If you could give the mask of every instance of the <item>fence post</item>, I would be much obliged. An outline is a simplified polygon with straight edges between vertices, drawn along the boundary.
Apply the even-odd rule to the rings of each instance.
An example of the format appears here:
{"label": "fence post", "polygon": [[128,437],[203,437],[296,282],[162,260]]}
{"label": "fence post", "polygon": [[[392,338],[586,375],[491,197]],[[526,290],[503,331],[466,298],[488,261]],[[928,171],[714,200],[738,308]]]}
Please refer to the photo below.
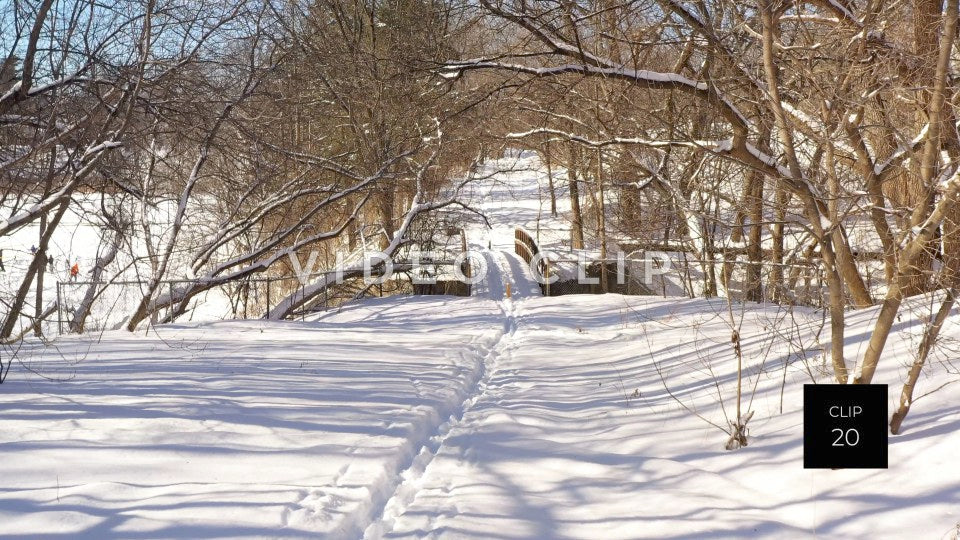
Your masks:
{"label": "fence post", "polygon": [[550,262],[549,258],[544,258],[545,262],[545,276],[541,276],[545,279],[545,288],[546,296],[549,297],[550,295],[551,282],[550,275]]}
{"label": "fence post", "polygon": [[266,283],[266,311],[265,316],[269,317],[271,307],[270,292],[272,281],[270,278],[267,278]]}

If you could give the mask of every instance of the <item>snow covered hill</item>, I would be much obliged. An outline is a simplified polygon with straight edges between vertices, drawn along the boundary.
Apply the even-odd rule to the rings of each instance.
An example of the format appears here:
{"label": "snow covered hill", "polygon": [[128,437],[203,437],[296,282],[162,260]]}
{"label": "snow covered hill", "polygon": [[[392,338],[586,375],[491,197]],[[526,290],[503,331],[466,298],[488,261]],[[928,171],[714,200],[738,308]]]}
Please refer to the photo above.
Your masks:
{"label": "snow covered hill", "polygon": [[[890,470],[803,470],[802,465],[802,382],[826,380],[820,344],[827,342],[820,313],[734,306],[749,366],[746,407],[755,412],[748,448],[724,451],[725,435],[708,421],[723,426],[731,410],[735,364],[724,302],[604,295],[512,299],[426,297],[370,300],[304,323],[247,321],[161,327],[148,336],[109,332],[98,338],[64,338],[53,348],[23,350],[23,362],[0,389],[5,428],[0,432],[0,512],[7,537],[119,538],[284,537],[366,538],[682,538],[725,537],[936,538],[953,536],[960,521],[960,476],[955,465],[960,413],[950,386],[917,402],[901,436],[890,437]],[[878,378],[896,392],[919,322],[906,313]],[[864,345],[872,312],[852,314],[848,352],[853,358]],[[936,362],[917,395],[956,379],[947,363]],[[955,316],[945,330],[951,339],[960,338]]]}

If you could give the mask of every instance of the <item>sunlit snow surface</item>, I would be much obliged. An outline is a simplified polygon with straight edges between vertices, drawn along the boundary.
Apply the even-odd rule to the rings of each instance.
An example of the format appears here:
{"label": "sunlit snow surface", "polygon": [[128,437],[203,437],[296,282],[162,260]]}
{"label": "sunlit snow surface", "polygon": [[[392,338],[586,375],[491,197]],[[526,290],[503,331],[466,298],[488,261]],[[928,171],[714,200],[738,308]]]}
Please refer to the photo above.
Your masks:
{"label": "sunlit snow surface", "polygon": [[[749,447],[731,453],[723,450],[724,434],[681,408],[665,389],[710,421],[723,425],[716,382],[731,415],[734,363],[723,302],[606,295],[516,299],[509,302],[439,297],[374,300],[310,322],[243,322],[167,327],[147,336],[116,333],[59,340],[56,349],[26,351],[0,393],[5,428],[0,431],[0,509],[5,535],[105,538],[176,537],[359,537],[369,528],[368,537],[594,538],[755,536],[762,537],[940,537],[960,522],[960,472],[956,465],[960,412],[950,387],[916,402],[903,435],[890,438],[890,470],[802,470],[801,383],[822,372],[818,340],[819,314],[756,308],[745,311],[742,332],[751,388],[762,362]],[[901,323],[878,378],[898,390],[906,350],[918,342]],[[849,356],[862,352],[870,313],[851,316]],[[953,379],[938,360],[917,396]],[[960,337],[952,319],[947,333]],[[25,372],[26,366],[55,380]]]}
{"label": "sunlit snow surface", "polygon": [[[726,418],[734,414],[735,359],[725,301],[612,295],[543,297],[512,251],[514,224],[535,232],[539,214],[543,245],[560,247],[566,237],[563,216],[547,219],[520,171],[478,185],[475,202],[490,214],[493,230],[474,222],[467,235],[490,269],[472,298],[406,297],[367,300],[299,322],[248,321],[160,325],[145,335],[117,331],[60,338],[47,347],[28,341],[0,392],[0,538],[524,538],[952,538],[960,521],[960,409],[953,384],[960,332],[957,315],[948,319],[940,346],[914,395],[948,386],[916,401],[901,435],[890,437],[890,470],[803,470],[802,465],[802,383],[831,381],[823,353],[830,341],[822,312],[754,305],[732,306],[745,357],[744,410],[754,411],[747,448],[724,451]],[[913,299],[896,325],[875,382],[889,383],[892,410],[931,300]],[[849,314],[846,351],[849,361],[862,357],[876,311]]]}
{"label": "sunlit snow surface", "polygon": [[254,321],[163,327],[146,337],[118,332],[60,340],[55,349],[22,351],[24,366],[55,380],[27,373],[19,365],[0,389],[4,426],[0,433],[0,515],[6,525],[0,535],[83,535],[92,538],[243,536],[308,536],[321,533],[356,538],[391,486],[391,478],[443,418],[455,413],[480,376],[482,354],[501,334],[500,310],[494,302],[451,298],[403,298],[346,308],[314,322],[269,323]]}

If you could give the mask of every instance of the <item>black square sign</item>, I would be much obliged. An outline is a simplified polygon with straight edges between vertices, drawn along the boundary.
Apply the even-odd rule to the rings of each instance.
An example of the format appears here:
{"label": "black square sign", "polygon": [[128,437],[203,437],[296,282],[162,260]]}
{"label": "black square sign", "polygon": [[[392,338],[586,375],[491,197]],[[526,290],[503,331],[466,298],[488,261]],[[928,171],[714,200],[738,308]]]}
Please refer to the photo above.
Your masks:
{"label": "black square sign", "polygon": [[804,389],[804,468],[888,468],[887,407],[887,385],[823,384],[805,384]]}

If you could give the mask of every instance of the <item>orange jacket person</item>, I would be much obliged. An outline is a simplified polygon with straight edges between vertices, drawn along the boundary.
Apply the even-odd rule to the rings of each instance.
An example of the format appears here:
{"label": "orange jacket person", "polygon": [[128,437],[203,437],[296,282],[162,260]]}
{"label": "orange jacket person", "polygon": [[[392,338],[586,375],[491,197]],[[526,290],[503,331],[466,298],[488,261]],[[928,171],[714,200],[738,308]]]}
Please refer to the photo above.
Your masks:
{"label": "orange jacket person", "polygon": [[79,268],[78,263],[74,263],[74,264],[70,269],[70,277],[71,281],[76,281],[77,278],[79,273]]}

